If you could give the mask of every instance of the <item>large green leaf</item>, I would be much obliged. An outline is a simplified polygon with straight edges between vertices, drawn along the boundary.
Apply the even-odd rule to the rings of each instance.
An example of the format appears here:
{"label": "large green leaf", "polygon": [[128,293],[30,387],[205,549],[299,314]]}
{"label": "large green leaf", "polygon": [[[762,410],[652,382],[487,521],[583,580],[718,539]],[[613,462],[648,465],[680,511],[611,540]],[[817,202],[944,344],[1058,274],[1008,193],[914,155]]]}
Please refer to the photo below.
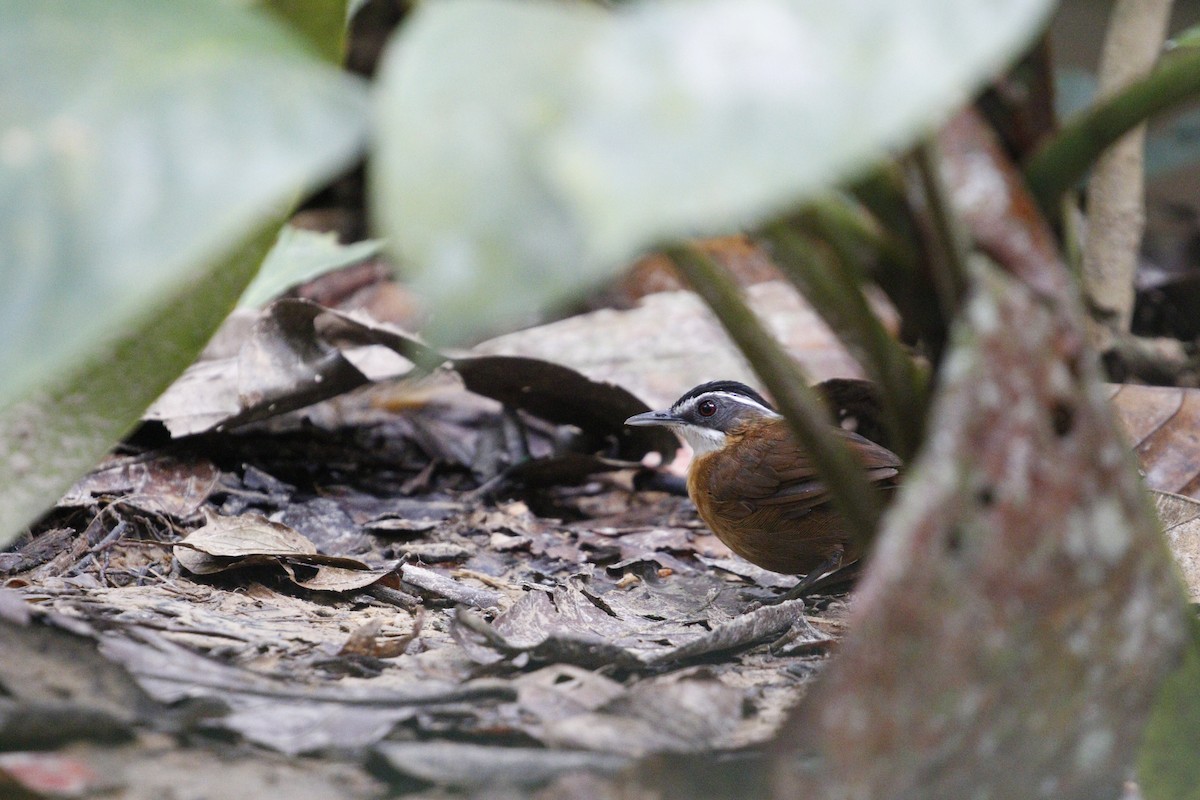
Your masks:
{"label": "large green leaf", "polygon": [[313,58],[306,47],[277,25],[249,11],[206,0],[183,3],[143,3],[136,0],[7,0],[0,11],[0,161],[0,372],[0,544],[102,454],[194,354],[235,301],[274,235],[280,212],[303,191],[325,180],[357,155],[365,134],[365,94],[359,83]]}
{"label": "large green leaf", "polygon": [[515,321],[545,301],[560,297],[651,244],[695,233],[715,233],[757,222],[925,131],[962,101],[1036,32],[1053,4],[1050,0],[861,0],[849,4],[815,0],[669,0],[632,4],[607,13],[594,5],[503,0],[447,0],[420,5],[386,57],[377,99],[380,139],[373,184],[375,208],[396,253],[412,271],[417,287],[433,299],[441,332]]}
{"label": "large green leaf", "polygon": [[210,269],[177,284],[172,296],[158,303],[81,367],[50,381],[0,412],[0,526],[0,548],[17,535],[25,524],[57,498],[131,427],[146,407],[192,360],[228,313],[235,299],[253,276],[275,238],[278,221],[265,223],[247,238],[226,243],[229,255],[214,262]]}
{"label": "large green leaf", "polygon": [[286,22],[302,35],[322,58],[339,65],[343,61],[346,39],[346,30],[352,11],[346,0],[262,0],[262,9]]}
{"label": "large green leaf", "polygon": [[320,64],[281,29],[253,13],[210,2],[144,3],[134,0],[58,0],[6,0],[0,10],[0,146],[0,248],[4,291],[0,295],[0,408],[24,394],[34,385],[82,363],[182,279],[197,275],[210,258],[278,212],[281,203],[345,163],[359,148],[363,133],[363,91],[351,78]]}

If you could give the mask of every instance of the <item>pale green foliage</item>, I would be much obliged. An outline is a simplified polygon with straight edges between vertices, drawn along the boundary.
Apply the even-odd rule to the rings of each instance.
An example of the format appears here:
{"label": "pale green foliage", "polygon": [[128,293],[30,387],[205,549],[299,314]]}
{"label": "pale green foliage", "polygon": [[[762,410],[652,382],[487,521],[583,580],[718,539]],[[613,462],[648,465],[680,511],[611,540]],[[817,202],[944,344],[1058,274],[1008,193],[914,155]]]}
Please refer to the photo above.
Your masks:
{"label": "pale green foliage", "polygon": [[643,248],[691,234],[723,232],[754,224],[924,133],[960,104],[1036,33],[1052,5],[1048,0],[867,0],[850,4],[814,0],[672,0],[631,4],[609,13],[586,3],[445,0],[422,5],[393,45],[384,67],[377,99],[380,136],[374,177],[375,208],[396,254],[436,310],[435,332],[452,333],[509,323],[605,274]]}
{"label": "pale green foliage", "polygon": [[8,0],[0,5],[0,178],[0,368],[6,379],[0,386],[0,545],[102,455],[195,354],[237,298],[266,249],[238,249],[271,238],[281,213],[303,190],[320,184],[358,155],[366,134],[365,91],[357,81],[312,57],[310,48],[259,14],[210,0],[182,3],[144,3],[137,0]]}
{"label": "pale green foliage", "polygon": [[375,240],[360,241],[349,245],[340,245],[335,234],[314,232],[287,225],[280,230],[278,238],[265,258],[259,271],[238,302],[241,307],[259,306],[281,295],[287,290],[328,272],[362,262],[378,254],[382,247],[382,242]]}

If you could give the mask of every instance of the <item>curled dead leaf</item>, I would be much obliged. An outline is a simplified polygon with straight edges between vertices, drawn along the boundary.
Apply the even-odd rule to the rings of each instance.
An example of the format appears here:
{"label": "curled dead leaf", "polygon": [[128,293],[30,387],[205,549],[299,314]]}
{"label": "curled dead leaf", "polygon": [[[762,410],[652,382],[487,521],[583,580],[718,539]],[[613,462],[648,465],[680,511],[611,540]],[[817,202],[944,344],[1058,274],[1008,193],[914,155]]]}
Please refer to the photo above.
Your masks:
{"label": "curled dead leaf", "polygon": [[260,565],[273,565],[282,569],[295,584],[314,590],[341,592],[361,589],[383,581],[395,588],[399,583],[395,564],[374,568],[355,559],[320,554],[309,539],[288,526],[267,519],[260,514],[250,513],[235,517],[220,516],[206,509],[206,524],[175,544],[174,553],[181,566],[196,574],[201,575]]}

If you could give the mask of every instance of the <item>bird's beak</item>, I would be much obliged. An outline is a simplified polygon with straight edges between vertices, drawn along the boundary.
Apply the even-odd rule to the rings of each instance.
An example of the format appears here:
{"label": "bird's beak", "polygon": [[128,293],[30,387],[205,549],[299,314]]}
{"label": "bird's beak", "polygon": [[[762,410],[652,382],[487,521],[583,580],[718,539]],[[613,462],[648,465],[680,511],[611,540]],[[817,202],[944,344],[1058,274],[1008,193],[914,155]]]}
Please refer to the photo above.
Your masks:
{"label": "bird's beak", "polygon": [[669,426],[682,424],[683,420],[669,411],[651,411],[632,416],[625,421],[625,424],[629,426]]}

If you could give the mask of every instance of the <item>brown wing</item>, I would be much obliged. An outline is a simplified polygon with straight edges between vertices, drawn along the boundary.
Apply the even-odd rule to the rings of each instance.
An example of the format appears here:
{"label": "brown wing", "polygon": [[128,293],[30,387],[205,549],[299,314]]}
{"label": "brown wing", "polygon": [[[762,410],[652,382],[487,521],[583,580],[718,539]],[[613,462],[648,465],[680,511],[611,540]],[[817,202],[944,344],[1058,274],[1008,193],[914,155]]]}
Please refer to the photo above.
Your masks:
{"label": "brown wing", "polygon": [[[752,513],[751,505],[779,507],[784,519],[795,519],[830,500],[827,488],[817,477],[809,457],[792,436],[785,424],[771,426],[751,439],[736,437],[726,446],[734,448],[735,458],[722,459],[709,470],[701,487],[722,509],[722,513],[735,517]],[[839,436],[847,441],[867,471],[869,480],[875,483],[891,481],[898,473],[901,462],[892,452],[852,432],[837,429]]]}

